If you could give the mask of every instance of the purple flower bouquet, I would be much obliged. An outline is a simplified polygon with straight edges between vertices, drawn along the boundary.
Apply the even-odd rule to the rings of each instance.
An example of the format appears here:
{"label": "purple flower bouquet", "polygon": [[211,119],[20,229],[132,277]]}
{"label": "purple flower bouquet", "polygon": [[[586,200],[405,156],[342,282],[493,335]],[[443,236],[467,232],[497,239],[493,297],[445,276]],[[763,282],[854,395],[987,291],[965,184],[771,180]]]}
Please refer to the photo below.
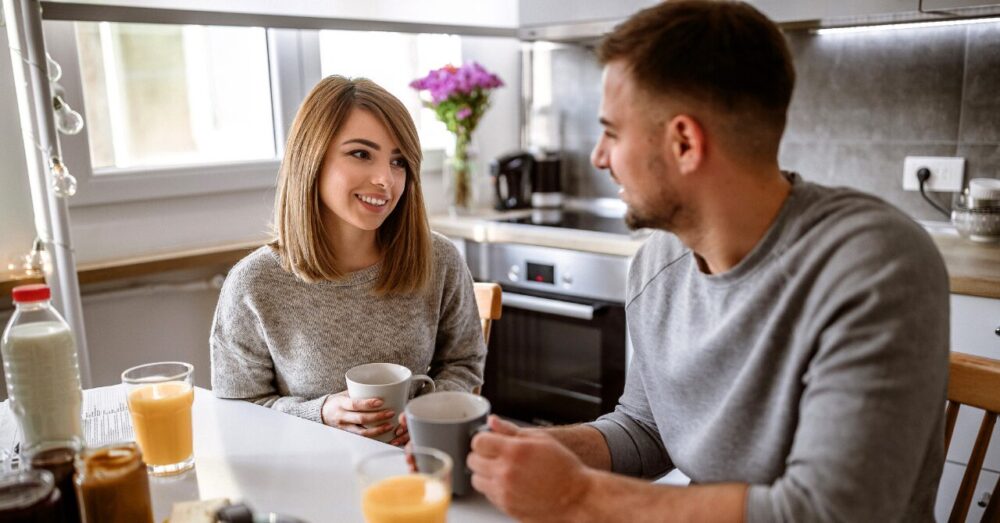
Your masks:
{"label": "purple flower bouquet", "polygon": [[456,135],[455,154],[451,161],[453,198],[454,206],[461,208],[468,208],[471,202],[471,186],[468,148],[472,134],[489,105],[489,95],[492,90],[504,85],[498,76],[488,71],[475,61],[456,67],[449,64],[439,69],[430,71],[426,76],[413,81],[410,86],[419,91],[429,91],[430,101],[424,100],[424,105],[434,110],[439,120],[445,123],[448,130]]}

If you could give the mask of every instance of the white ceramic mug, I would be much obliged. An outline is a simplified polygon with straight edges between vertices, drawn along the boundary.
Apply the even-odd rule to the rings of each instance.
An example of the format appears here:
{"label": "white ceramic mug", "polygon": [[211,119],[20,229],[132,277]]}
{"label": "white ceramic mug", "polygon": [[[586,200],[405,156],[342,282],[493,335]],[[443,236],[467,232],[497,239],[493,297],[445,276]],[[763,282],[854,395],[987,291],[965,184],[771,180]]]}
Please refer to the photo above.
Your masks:
{"label": "white ceramic mug", "polygon": [[411,393],[411,385],[413,381],[424,381],[429,388],[430,393],[434,391],[434,381],[426,375],[420,374],[413,374],[407,367],[391,363],[370,363],[350,368],[345,375],[349,395],[352,400],[375,398],[383,399],[383,409],[394,411],[395,415],[392,419],[365,425],[369,428],[376,427],[388,422],[392,425],[393,429],[376,437],[379,441],[388,442],[395,438],[395,430],[398,425],[398,416],[404,409]]}

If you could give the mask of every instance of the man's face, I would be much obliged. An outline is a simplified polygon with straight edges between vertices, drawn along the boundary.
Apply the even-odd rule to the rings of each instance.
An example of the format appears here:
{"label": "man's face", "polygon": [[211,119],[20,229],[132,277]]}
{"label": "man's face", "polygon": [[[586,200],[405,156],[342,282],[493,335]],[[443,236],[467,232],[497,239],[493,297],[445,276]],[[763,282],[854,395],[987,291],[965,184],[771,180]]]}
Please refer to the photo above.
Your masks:
{"label": "man's face", "polygon": [[682,207],[674,183],[676,168],[671,158],[665,137],[666,111],[649,100],[649,96],[638,89],[622,61],[608,63],[604,70],[602,99],[599,115],[604,130],[591,154],[591,162],[597,169],[608,169],[612,178],[620,187],[619,196],[627,206],[625,222],[632,229],[647,227],[671,230]]}

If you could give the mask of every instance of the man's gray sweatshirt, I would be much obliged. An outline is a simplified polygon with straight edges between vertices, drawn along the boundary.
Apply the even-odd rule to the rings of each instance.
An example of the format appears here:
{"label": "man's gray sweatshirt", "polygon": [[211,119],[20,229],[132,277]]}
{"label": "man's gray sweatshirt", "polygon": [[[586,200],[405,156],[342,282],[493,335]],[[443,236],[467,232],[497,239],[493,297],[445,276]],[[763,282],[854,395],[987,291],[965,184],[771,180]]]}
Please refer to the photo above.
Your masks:
{"label": "man's gray sweatshirt", "polygon": [[753,250],[734,268],[716,276],[701,272],[696,256],[671,234],[656,232],[636,255],[629,276],[627,316],[634,352],[624,392],[616,411],[592,423],[608,440],[614,471],[653,479],[676,467],[697,483],[749,482],[746,521],[933,521],[933,507],[943,463],[943,418],[948,368],[949,318],[948,278],[940,255],[923,228],[881,200],[851,190],[818,186],[791,174],[793,189],[773,224]]}

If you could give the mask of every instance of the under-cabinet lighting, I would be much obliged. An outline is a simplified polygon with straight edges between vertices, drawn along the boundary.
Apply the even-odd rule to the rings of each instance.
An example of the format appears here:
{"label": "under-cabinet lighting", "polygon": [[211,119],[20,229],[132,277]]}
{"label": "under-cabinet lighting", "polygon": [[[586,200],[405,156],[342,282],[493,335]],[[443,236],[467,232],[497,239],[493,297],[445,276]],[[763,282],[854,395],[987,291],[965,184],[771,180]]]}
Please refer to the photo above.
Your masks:
{"label": "under-cabinet lighting", "polygon": [[988,18],[976,18],[949,20],[888,24],[869,25],[859,26],[826,28],[814,29],[813,32],[820,35],[831,34],[842,34],[886,30],[908,29],[913,28],[936,27],[966,25],[996,22],[1000,22],[1000,17],[992,17]]}

